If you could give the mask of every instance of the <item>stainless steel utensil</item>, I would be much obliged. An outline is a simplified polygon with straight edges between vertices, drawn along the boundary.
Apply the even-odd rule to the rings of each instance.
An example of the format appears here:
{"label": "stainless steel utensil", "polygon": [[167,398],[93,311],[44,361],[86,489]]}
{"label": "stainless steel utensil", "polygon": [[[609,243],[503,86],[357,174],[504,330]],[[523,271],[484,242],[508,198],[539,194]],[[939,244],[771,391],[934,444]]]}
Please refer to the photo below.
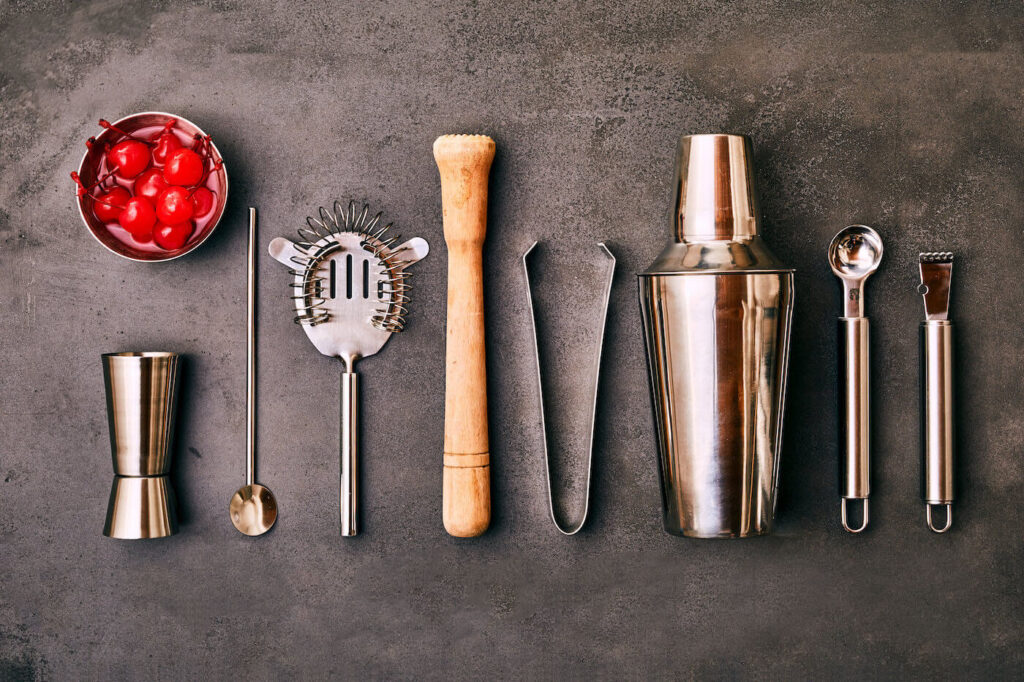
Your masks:
{"label": "stainless steel utensil", "polygon": [[[868,498],[870,493],[869,324],[864,314],[864,285],[866,280],[879,266],[883,253],[882,241],[876,231],[865,225],[852,225],[843,229],[832,239],[828,251],[828,258],[832,271],[842,281],[844,297],[843,317],[839,318],[840,368],[840,421],[842,457],[841,474],[841,519],[843,527],[849,532],[858,533],[866,529],[869,522]],[[862,500],[862,521],[856,528],[850,525],[847,507],[848,500]]]}
{"label": "stainless steel utensil", "polygon": [[103,534],[109,537],[121,539],[139,539],[165,537],[177,533],[177,520],[174,505],[174,494],[169,478],[172,456],[171,445],[175,418],[180,367],[179,354],[162,352],[126,352],[103,354],[103,362],[109,433],[115,474]]}
{"label": "stainless steel utensil", "polygon": [[256,352],[255,341],[255,298],[257,223],[256,208],[249,207],[249,234],[247,254],[247,392],[246,485],[238,489],[229,502],[229,513],[234,526],[241,532],[249,536],[257,536],[266,533],[275,523],[278,512],[276,500],[269,488],[255,483],[255,393]]}
{"label": "stainless steel utensil", "polygon": [[[926,506],[926,521],[929,528],[936,533],[945,533],[953,524],[952,505],[954,497],[953,474],[954,439],[952,337],[952,324],[949,318],[949,306],[953,256],[951,252],[920,253],[921,292],[924,301],[926,320],[921,324],[922,394],[923,495]],[[936,526],[933,519],[933,506],[944,506],[946,513],[945,525],[940,528]]]}
{"label": "stainless steel utensil", "polygon": [[638,279],[660,456],[665,531],[691,537],[746,537],[770,532],[775,508],[792,311],[794,270],[784,266],[769,250],[759,235],[759,219],[753,183],[751,143],[739,135],[695,135],[681,138],[677,155],[673,216],[674,239]]}
{"label": "stainless steel utensil", "polygon": [[381,212],[370,218],[368,206],[357,212],[355,202],[350,202],[346,211],[336,201],[333,210],[319,208],[319,218],[307,217],[307,227],[300,229],[298,243],[279,237],[271,241],[268,251],[274,259],[290,267],[296,312],[295,322],[301,324],[311,342],[324,355],[340,358],[345,365],[341,380],[341,445],[340,528],[342,536],[355,536],[358,531],[357,487],[358,419],[358,376],[355,371],[356,360],[378,353],[393,332],[402,331],[409,301],[410,286],[406,269],[426,256],[429,250],[427,241],[416,237],[395,247],[398,238],[386,235],[392,224],[380,225]]}
{"label": "stainless steel utensil", "polygon": [[551,517],[558,531],[565,535],[570,536],[579,532],[585,523],[588,515],[592,472],[594,429],[595,424],[604,334],[616,261],[615,257],[602,241],[597,244],[609,262],[607,282],[604,287],[600,308],[600,334],[597,341],[597,350],[593,357],[593,378],[592,389],[586,393],[592,397],[589,408],[587,470],[583,509],[578,521],[570,525],[564,525],[559,521],[555,509],[552,482],[551,460],[549,455],[541,372],[539,347],[528,263],[528,257],[537,245],[536,240],[521,257],[526,283],[527,300],[531,313],[530,317],[537,379],[538,394],[549,507]]}

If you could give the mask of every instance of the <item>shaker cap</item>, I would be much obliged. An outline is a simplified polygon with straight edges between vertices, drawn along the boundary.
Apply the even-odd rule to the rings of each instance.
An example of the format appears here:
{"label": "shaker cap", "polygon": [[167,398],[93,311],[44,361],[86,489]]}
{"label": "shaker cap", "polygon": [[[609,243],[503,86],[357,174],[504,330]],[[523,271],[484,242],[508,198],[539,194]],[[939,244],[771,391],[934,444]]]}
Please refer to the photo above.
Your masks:
{"label": "shaker cap", "polygon": [[750,139],[744,135],[722,134],[700,134],[681,137],[677,148],[672,208],[673,240],[644,274],[680,274],[691,272],[764,271],[790,271],[769,250],[759,236],[760,218],[753,177],[753,153]]}
{"label": "shaker cap", "polygon": [[687,135],[681,138],[677,149],[673,212],[673,218],[677,241],[689,240],[740,239],[757,235],[759,227],[759,214],[753,179],[752,144],[747,136],[724,134]]}

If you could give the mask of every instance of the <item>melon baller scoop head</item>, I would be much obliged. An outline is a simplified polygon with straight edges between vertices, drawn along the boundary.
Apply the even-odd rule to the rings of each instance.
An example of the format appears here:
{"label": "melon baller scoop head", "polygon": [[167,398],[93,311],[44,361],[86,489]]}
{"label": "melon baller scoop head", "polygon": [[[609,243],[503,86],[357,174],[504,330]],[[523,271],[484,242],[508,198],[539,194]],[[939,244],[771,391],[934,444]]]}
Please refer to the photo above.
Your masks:
{"label": "melon baller scoop head", "polygon": [[371,216],[367,206],[358,211],[353,201],[345,208],[336,201],[332,210],[320,208],[317,218],[309,217],[296,242],[279,237],[271,241],[269,251],[273,258],[290,268],[296,323],[300,324],[315,347],[324,355],[340,358],[344,365],[341,381],[341,448],[340,527],[342,536],[355,536],[358,531],[357,488],[358,420],[358,376],[355,370],[356,361],[379,352],[393,332],[402,331],[408,309],[410,286],[406,268],[426,256],[429,249],[425,239],[415,238],[397,245],[399,238],[388,234],[391,224],[381,224],[381,213]]}

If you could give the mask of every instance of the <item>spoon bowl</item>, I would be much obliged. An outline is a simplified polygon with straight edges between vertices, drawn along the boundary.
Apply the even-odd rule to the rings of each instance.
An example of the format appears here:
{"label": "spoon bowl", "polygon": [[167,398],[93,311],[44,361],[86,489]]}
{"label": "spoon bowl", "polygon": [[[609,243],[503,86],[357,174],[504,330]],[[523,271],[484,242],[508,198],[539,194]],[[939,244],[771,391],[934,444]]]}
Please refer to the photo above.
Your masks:
{"label": "spoon bowl", "polygon": [[875,271],[882,260],[883,250],[882,240],[875,230],[865,225],[850,225],[839,232],[831,241],[828,252],[829,263],[835,275],[845,280],[863,280]]}
{"label": "spoon bowl", "polygon": [[232,496],[229,506],[230,516],[235,528],[247,536],[257,536],[267,532],[275,523],[277,516],[277,504],[273,494],[267,487],[257,484],[243,486]]}

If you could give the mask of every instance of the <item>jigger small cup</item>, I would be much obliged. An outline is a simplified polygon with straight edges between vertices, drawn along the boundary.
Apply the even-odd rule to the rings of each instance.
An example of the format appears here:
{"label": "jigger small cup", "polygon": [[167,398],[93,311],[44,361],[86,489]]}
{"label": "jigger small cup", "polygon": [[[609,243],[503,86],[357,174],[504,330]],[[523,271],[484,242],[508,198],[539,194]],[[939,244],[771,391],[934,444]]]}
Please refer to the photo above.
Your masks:
{"label": "jigger small cup", "polygon": [[174,494],[169,478],[171,463],[171,446],[180,370],[180,355],[168,352],[125,352],[103,354],[103,362],[108,421],[113,462],[114,477],[104,529],[104,536],[122,539],[137,539],[167,537],[177,532]]}

